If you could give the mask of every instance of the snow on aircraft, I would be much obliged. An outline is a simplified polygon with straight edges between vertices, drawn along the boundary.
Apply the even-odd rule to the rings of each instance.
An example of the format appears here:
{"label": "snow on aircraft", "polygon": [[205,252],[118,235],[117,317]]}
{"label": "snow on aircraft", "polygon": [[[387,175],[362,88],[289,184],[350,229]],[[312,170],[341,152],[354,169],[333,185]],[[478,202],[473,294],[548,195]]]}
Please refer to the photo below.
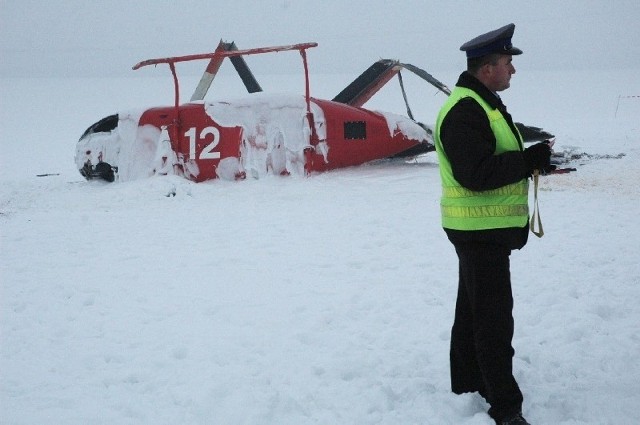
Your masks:
{"label": "snow on aircraft", "polygon": [[[196,183],[217,178],[236,180],[267,175],[302,175],[361,164],[390,157],[411,157],[434,150],[431,128],[414,120],[407,102],[407,116],[365,109],[363,105],[392,78],[397,75],[406,102],[400,71],[404,69],[414,73],[448,95],[450,91],[445,85],[420,68],[394,60],[383,59],[376,62],[330,101],[311,97],[306,51],[318,45],[313,43],[239,50],[235,44],[221,41],[213,53],[145,60],[134,66],[134,70],[150,65],[168,64],[173,76],[175,97],[173,105],[118,113],[104,118],[88,128],[77,142],[75,162],[84,178],[127,181],[157,175],[178,174]],[[300,96],[265,94],[244,60],[245,56],[283,51],[298,51],[302,57],[305,81],[305,94]],[[232,102],[203,100],[225,57],[229,58],[250,94],[246,98]],[[208,65],[189,103],[180,104],[180,89],[175,63],[209,59]],[[517,123],[525,141],[542,140],[553,136],[535,127],[528,127]]]}

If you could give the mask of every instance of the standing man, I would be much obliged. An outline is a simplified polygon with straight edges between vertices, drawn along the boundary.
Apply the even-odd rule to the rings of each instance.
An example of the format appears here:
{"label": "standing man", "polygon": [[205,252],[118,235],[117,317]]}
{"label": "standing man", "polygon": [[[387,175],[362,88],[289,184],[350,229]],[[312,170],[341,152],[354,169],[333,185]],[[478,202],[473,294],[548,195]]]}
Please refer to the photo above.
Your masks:
{"label": "standing man", "polygon": [[500,425],[529,425],[522,415],[523,396],[512,372],[514,322],[512,314],[513,305],[509,257],[512,250],[522,248],[528,239],[528,179],[536,169],[542,172],[550,170],[551,147],[546,141],[524,149],[522,139],[498,93],[510,87],[510,78],[515,72],[511,57],[523,53],[510,42],[516,25],[510,24],[477,37],[460,46],[467,56],[467,70],[461,74],[455,87],[438,115],[435,137],[443,189],[441,201],[442,225],[459,258],[459,282],[454,322],[451,334],[450,361],[452,391],[457,394],[477,391],[490,403],[489,415]]}

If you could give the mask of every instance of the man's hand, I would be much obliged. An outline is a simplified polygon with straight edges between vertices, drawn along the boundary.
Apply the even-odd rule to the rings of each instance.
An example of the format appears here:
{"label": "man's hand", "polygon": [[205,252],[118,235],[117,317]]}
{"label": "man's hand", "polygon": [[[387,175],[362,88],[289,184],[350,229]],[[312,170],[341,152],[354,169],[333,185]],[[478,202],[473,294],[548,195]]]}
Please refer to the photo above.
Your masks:
{"label": "man's hand", "polygon": [[550,165],[551,151],[551,143],[548,141],[535,144],[525,149],[523,153],[529,175],[531,175],[536,168],[542,174],[548,173],[556,168],[555,165]]}

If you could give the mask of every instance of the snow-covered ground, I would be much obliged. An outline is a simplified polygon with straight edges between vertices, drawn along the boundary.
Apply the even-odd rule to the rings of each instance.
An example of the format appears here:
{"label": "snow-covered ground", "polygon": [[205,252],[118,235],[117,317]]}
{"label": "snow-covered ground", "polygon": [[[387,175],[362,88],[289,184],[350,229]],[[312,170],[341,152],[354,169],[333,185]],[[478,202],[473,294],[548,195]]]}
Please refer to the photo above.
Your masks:
{"label": "snow-covered ground", "polygon": [[[438,168],[434,154],[409,162],[384,162],[307,177],[268,177],[237,182],[215,181],[198,184],[173,176],[110,184],[84,181],[74,165],[75,142],[90,123],[121,109],[172,103],[172,87],[167,69],[129,78],[0,79],[0,424],[225,424],[232,425],[377,424],[492,425],[478,395],[455,396],[449,392],[448,352],[457,281],[457,259],[440,226]],[[556,133],[556,149],[622,158],[581,160],[576,173],[544,177],[538,195],[546,235],[512,254],[516,328],[514,370],[525,396],[524,414],[534,425],[637,424],[640,393],[640,232],[637,219],[640,207],[640,97],[639,70],[530,72],[519,69],[503,96],[515,119]],[[424,84],[408,93],[414,114],[430,124],[445,97]],[[312,95],[332,98],[353,76],[312,76]],[[402,111],[401,96],[397,89],[373,100],[372,108]],[[431,72],[452,87],[458,72]],[[272,77],[279,87],[302,93],[285,78]],[[233,95],[231,83],[213,88]]]}

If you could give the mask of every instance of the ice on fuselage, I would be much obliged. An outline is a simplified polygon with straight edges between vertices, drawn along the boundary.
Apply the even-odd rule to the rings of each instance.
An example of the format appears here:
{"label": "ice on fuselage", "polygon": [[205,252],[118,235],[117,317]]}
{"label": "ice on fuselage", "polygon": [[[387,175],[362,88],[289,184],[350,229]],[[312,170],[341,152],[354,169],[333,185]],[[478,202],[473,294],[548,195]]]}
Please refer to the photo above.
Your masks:
{"label": "ice on fuselage", "polygon": [[[293,173],[304,175],[304,150],[310,146],[310,132],[307,116],[307,107],[304,97],[293,95],[276,95],[261,93],[255,93],[248,97],[227,102],[221,101],[204,103],[205,110],[209,117],[220,126],[231,127],[239,126],[244,130],[240,148],[241,156],[238,166],[250,175],[257,178],[269,174]],[[314,116],[316,131],[322,144],[326,138],[326,128],[324,114],[321,108],[311,101],[311,111]]]}

